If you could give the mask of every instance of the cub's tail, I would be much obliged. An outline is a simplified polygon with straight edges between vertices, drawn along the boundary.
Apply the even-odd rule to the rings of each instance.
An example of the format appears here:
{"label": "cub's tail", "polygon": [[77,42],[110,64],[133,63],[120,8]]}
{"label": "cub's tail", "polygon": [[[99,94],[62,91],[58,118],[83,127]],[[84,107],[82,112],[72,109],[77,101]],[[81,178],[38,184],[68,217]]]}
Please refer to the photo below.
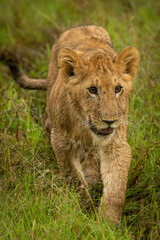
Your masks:
{"label": "cub's tail", "polygon": [[43,90],[47,90],[47,80],[45,79],[31,79],[24,75],[23,73],[17,64],[13,63],[8,63],[8,65],[10,69],[13,79],[18,83],[20,87],[27,89],[28,89],[37,90],[35,89]]}

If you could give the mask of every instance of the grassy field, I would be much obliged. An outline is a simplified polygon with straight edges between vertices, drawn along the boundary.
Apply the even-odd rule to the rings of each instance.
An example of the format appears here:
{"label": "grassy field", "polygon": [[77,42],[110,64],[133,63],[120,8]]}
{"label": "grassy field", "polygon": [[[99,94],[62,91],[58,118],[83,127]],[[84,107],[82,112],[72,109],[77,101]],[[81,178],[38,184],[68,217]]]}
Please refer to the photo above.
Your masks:
{"label": "grassy field", "polygon": [[[93,239],[150,239],[158,240],[160,235],[160,140],[159,136],[160,126],[160,8],[160,1],[152,0],[124,0],[120,1],[112,0],[89,1],[85,0],[57,0],[51,1],[31,0],[0,0],[0,7],[0,239],[20,239],[54,239],[59,240],[84,239],[88,240]],[[46,133],[44,131],[46,92],[38,91],[26,91],[18,87],[11,78],[5,61],[12,60],[18,63],[30,77],[37,77],[46,78],[51,47],[61,33],[68,28],[83,24],[93,24],[100,25],[107,29],[112,38],[115,48],[118,52],[127,45],[135,46],[140,51],[140,63],[137,77],[134,83],[134,91],[130,100],[129,127],[128,140],[133,152],[133,157],[130,170],[126,200],[120,224],[117,229],[105,222],[98,223],[95,212],[81,195],[75,186],[69,187],[60,179],[56,160]],[[99,194],[95,194],[94,201],[96,208],[100,199]]]}

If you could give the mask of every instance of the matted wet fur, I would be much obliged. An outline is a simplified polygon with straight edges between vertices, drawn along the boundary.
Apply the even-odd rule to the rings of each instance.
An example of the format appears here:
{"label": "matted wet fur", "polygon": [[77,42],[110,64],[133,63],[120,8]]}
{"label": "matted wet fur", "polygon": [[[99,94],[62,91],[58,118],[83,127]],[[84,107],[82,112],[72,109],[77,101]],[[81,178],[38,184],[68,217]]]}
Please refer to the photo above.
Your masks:
{"label": "matted wet fur", "polygon": [[[47,117],[45,126],[46,130],[50,132],[52,146],[58,162],[60,172],[63,177],[73,176],[81,181],[82,184],[88,192],[88,184],[98,182],[100,175],[103,183],[103,193],[98,213],[103,215],[107,220],[108,216],[111,222],[118,223],[121,215],[123,205],[125,201],[125,194],[129,169],[131,160],[131,151],[126,138],[128,123],[129,96],[132,89],[132,82],[136,75],[138,63],[138,51],[133,47],[127,46],[117,54],[113,47],[109,34],[102,27],[94,26],[84,26],[70,29],[63,33],[56,44],[53,46],[52,51],[47,80],[40,80],[30,79],[23,74],[15,64],[9,64],[14,78],[21,87],[32,89],[47,89]],[[98,161],[100,155],[100,172],[99,174]]]}

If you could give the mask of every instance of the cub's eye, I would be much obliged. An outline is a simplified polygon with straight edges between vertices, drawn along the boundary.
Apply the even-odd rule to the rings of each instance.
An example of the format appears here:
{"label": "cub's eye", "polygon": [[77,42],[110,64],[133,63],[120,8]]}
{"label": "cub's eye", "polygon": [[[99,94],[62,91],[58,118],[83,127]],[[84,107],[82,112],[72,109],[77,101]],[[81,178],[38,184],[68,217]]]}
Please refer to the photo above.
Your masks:
{"label": "cub's eye", "polygon": [[97,88],[95,87],[92,87],[88,88],[88,91],[92,94],[97,95],[98,93]]}
{"label": "cub's eye", "polygon": [[115,89],[115,93],[119,93],[121,91],[122,87],[120,86],[116,86]]}

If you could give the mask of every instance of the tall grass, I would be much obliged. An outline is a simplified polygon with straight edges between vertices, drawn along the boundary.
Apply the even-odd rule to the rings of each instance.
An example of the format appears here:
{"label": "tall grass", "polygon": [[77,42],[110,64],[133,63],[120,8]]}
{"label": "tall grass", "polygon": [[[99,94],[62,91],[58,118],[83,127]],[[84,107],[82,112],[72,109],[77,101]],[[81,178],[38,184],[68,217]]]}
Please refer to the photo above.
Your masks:
{"label": "tall grass", "polygon": [[[160,6],[158,1],[130,0],[73,1],[62,0],[48,1],[10,0],[6,1],[0,0],[0,94],[1,98],[0,105],[0,143],[0,239],[104,239],[159,239],[160,223],[159,207],[160,195],[160,153],[160,142],[159,138],[160,122],[160,72],[159,68],[160,56],[160,47],[159,43],[160,35],[159,21],[160,17]],[[81,24],[93,24],[100,25],[107,29],[112,38],[116,50],[119,51],[127,45],[134,45],[140,52],[140,64],[137,77],[134,83],[134,91],[131,97],[130,104],[128,141],[132,149],[133,156],[129,176],[128,187],[126,195],[126,201],[120,224],[117,229],[106,222],[99,223],[96,218],[96,214],[87,201],[79,192],[75,186],[69,186],[60,179],[56,160],[44,128],[46,93],[37,91],[26,91],[18,87],[11,78],[5,62],[10,59],[15,61],[32,77],[46,77],[52,44],[56,41],[58,37],[65,29]],[[95,194],[94,204],[100,199],[99,194]]]}

